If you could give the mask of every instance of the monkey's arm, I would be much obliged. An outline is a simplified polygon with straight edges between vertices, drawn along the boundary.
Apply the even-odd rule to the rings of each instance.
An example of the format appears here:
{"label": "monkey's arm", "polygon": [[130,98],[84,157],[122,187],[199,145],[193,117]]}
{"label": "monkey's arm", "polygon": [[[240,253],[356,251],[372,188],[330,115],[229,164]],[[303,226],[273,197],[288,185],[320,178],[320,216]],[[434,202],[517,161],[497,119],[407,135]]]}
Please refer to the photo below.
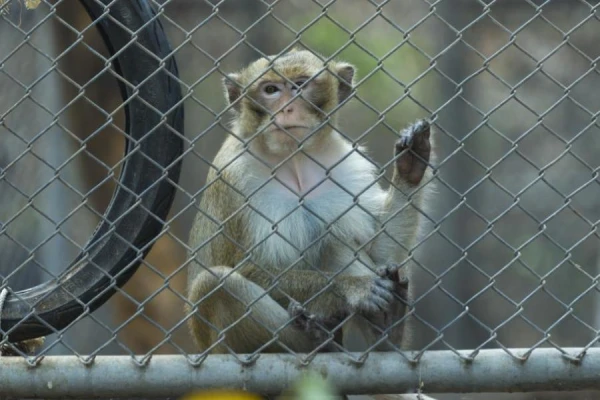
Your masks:
{"label": "monkey's arm", "polygon": [[[189,242],[190,250],[197,262],[191,264],[188,276],[190,282],[202,271],[215,266],[225,266],[232,267],[241,261],[244,255],[243,238],[244,231],[240,215],[240,210],[244,205],[244,196],[234,189],[236,183],[227,169],[223,169],[220,174],[212,167],[207,174],[206,187],[200,199],[197,212],[190,233]],[[214,163],[216,164],[224,164],[226,160]]]}
{"label": "monkey's arm", "polygon": [[[431,170],[428,166],[431,154],[430,127],[426,121],[419,121],[404,130],[400,139],[395,144],[395,161],[392,181],[384,205],[383,214],[380,221],[383,231],[377,236],[370,251],[370,255],[377,265],[394,264],[399,267],[389,274],[390,278],[398,283],[397,296],[404,301],[414,298],[415,285],[411,283],[412,273],[414,267],[411,259],[407,257],[413,246],[422,222],[419,208],[424,205],[427,187],[419,187],[419,184],[431,174]],[[388,313],[384,314],[384,326],[388,326],[389,344],[406,346],[411,337],[404,332],[411,332],[407,324],[394,325],[407,313],[405,303],[395,302]],[[383,343],[382,349],[388,350],[388,343]]]}
{"label": "monkey's arm", "polygon": [[426,194],[425,188],[418,188],[419,184],[432,173],[428,165],[431,155],[430,126],[428,122],[420,120],[403,130],[401,137],[395,144],[395,161],[392,179],[384,205],[384,212],[381,220],[383,231],[374,241],[370,254],[376,264],[380,265],[389,262],[404,263],[407,252],[411,250],[421,224],[419,208],[423,205]]}

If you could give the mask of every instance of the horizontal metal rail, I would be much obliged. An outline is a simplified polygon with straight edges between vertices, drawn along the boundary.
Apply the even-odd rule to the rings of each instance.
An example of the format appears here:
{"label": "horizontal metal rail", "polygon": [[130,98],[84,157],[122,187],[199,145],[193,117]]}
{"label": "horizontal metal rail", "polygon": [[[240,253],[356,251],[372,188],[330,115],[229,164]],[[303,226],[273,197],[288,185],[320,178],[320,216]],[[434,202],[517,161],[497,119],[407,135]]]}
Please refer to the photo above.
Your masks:
{"label": "horizontal metal rail", "polygon": [[[482,350],[472,362],[466,362],[451,351],[432,351],[425,353],[419,363],[413,365],[399,353],[372,353],[364,363],[359,366],[352,362],[347,354],[319,354],[306,366],[302,365],[302,357],[284,354],[263,354],[251,365],[242,365],[236,357],[228,355],[209,355],[200,366],[194,366],[184,356],[170,355],[156,355],[145,366],[138,366],[130,356],[99,356],[85,368],[76,356],[56,356],[43,358],[34,368],[21,357],[0,357],[0,396],[47,398],[81,397],[90,398],[123,397],[155,397],[178,396],[197,389],[218,388],[243,388],[249,391],[266,394],[277,393],[310,370],[318,373],[327,379],[341,392],[352,394],[400,393],[420,387],[425,392],[434,393],[530,391],[555,390],[563,391],[600,389],[600,349],[589,349],[580,362],[574,362],[555,349],[536,349],[526,361],[520,361],[503,350]],[[569,354],[578,354],[583,349],[563,349]],[[513,349],[513,353],[522,354],[529,350]]]}

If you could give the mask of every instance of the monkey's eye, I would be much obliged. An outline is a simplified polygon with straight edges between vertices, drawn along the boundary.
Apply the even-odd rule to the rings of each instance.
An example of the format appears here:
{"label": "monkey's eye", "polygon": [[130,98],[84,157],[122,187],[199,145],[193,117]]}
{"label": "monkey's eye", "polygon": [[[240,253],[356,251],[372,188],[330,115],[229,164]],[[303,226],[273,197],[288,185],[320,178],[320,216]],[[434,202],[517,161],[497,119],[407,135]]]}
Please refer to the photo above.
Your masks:
{"label": "monkey's eye", "polygon": [[293,89],[292,87],[293,92],[296,92],[302,89],[301,86],[305,84],[307,80],[303,78],[301,79],[299,79],[293,82]]}
{"label": "monkey's eye", "polygon": [[273,85],[269,85],[265,86],[264,89],[263,89],[265,93],[271,95],[276,93],[280,90],[279,89],[277,86]]}

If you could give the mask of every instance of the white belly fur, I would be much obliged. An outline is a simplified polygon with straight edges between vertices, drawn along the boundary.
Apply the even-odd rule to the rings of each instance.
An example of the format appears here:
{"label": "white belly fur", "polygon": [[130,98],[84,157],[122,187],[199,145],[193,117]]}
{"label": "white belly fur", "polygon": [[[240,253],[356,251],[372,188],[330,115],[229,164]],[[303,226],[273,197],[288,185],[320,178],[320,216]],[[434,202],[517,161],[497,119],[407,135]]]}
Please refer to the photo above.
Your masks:
{"label": "white belly fur", "polygon": [[314,165],[306,167],[307,171],[303,174],[304,184],[299,188],[298,182],[289,177],[289,171],[284,170],[277,175],[278,181],[270,177],[261,180],[249,178],[247,185],[260,189],[253,191],[246,187],[245,193],[252,192],[247,209],[252,234],[254,238],[252,255],[257,265],[275,263],[276,269],[285,268],[302,258],[310,267],[324,269],[336,269],[345,266],[333,265],[322,265],[327,255],[323,252],[339,246],[329,246],[336,241],[343,241],[348,247],[349,252],[373,240],[378,224],[378,215],[382,210],[385,193],[378,184],[373,184],[375,177],[373,165],[357,153],[352,153],[346,160],[332,169],[330,175],[326,176],[323,168]]}

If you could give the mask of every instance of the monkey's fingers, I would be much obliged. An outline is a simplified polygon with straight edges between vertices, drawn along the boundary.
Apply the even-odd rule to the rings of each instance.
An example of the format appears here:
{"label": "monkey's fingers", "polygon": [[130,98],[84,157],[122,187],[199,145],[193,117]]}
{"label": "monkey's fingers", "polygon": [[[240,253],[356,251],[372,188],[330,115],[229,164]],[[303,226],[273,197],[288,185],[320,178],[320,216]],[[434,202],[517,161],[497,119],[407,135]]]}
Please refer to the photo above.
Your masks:
{"label": "monkey's fingers", "polygon": [[389,263],[384,266],[380,267],[376,270],[377,275],[383,278],[391,279],[393,282],[400,283],[400,278],[398,273],[402,265],[395,263]]}
{"label": "monkey's fingers", "polygon": [[406,128],[401,131],[401,137],[398,143],[407,148],[412,146],[415,139],[421,138],[429,141],[430,135],[430,131],[431,127],[429,121],[422,119],[420,119]]}
{"label": "monkey's fingers", "polygon": [[386,278],[378,278],[373,281],[370,292],[358,305],[357,311],[369,314],[374,313],[378,313],[387,310],[394,298],[394,294],[393,294],[395,286],[394,282]]}
{"label": "monkey's fingers", "polygon": [[398,281],[396,292],[397,294],[403,302],[408,303],[408,292],[409,280],[408,278],[403,276],[404,277],[399,277],[399,283]]}
{"label": "monkey's fingers", "polygon": [[395,143],[395,155],[398,156],[396,160],[396,169],[399,177],[411,185],[417,185],[421,180],[429,163],[431,152],[430,134],[431,128],[429,122],[424,120],[420,120],[401,131],[401,138]]}
{"label": "monkey's fingers", "polygon": [[403,277],[398,276],[398,282],[397,282],[399,286],[407,289],[409,284],[409,279],[405,276],[401,276]]}
{"label": "monkey's fingers", "polygon": [[406,276],[402,276],[398,273],[402,265],[395,263],[389,263],[384,266],[379,268],[378,268],[376,272],[380,277],[388,279],[395,284],[394,291],[395,295],[394,298],[399,297],[402,301],[407,302],[408,300],[408,292],[409,280]]}

